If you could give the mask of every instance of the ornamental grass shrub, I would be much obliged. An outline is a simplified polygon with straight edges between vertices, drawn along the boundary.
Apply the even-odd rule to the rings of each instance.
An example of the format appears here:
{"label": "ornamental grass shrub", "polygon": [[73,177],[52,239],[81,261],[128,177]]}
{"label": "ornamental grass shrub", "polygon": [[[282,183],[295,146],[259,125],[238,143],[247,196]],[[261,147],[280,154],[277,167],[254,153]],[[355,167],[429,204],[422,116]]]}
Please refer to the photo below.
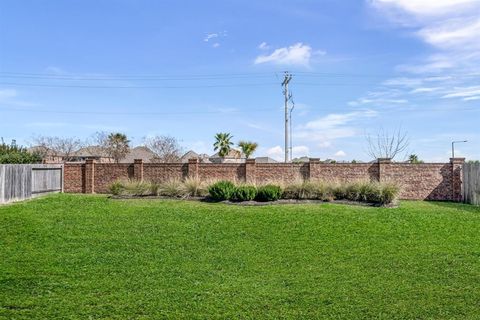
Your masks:
{"label": "ornamental grass shrub", "polygon": [[312,200],[330,201],[335,200],[344,200],[371,203],[382,205],[389,205],[396,201],[400,192],[400,186],[392,182],[382,182],[360,181],[347,183],[319,181],[305,181],[281,185],[271,183],[259,186],[244,184],[235,184],[230,181],[219,181],[209,184],[196,178],[188,178],[183,181],[175,178],[162,183],[158,183],[125,179],[116,181],[110,185],[110,192],[115,195],[142,196],[156,195],[161,196],[182,198],[189,197],[202,197],[209,196],[212,200],[219,201],[227,200],[240,202],[253,200],[262,202],[275,201],[279,199]]}
{"label": "ornamental grass shrub", "polygon": [[123,180],[118,180],[111,184],[109,188],[110,192],[114,195],[142,196],[157,195],[159,186],[156,183],[143,181],[139,181],[131,179],[121,179]]}
{"label": "ornamental grass shrub", "polygon": [[169,180],[159,184],[157,195],[168,197],[185,197],[187,196],[187,192],[185,190],[184,185],[180,179],[169,179]]}
{"label": "ornamental grass shrub", "polygon": [[189,177],[184,180],[183,184],[184,192],[185,190],[185,195],[189,197],[204,197],[208,195],[208,183],[199,179],[198,177],[195,178]]}

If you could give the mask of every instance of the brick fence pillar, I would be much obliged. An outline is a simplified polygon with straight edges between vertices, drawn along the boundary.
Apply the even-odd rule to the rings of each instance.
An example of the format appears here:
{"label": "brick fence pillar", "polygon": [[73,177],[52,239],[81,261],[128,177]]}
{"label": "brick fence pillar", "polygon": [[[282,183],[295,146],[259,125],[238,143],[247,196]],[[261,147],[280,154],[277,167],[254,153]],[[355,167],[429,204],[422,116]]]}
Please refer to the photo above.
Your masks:
{"label": "brick fence pillar", "polygon": [[378,181],[381,182],[385,182],[389,179],[387,179],[388,175],[387,174],[389,167],[391,163],[391,159],[389,158],[378,158],[378,167],[379,165],[378,172]]}
{"label": "brick fence pillar", "polygon": [[465,161],[465,158],[450,158],[451,169],[452,197],[452,201],[462,201],[463,196],[462,193],[462,175],[463,165]]}
{"label": "brick fence pillar", "polygon": [[135,180],[139,181],[143,181],[143,159],[134,159],[134,166],[133,175]]}
{"label": "brick fence pillar", "polygon": [[198,179],[198,173],[199,159],[197,158],[192,158],[188,160],[188,172],[187,176],[190,178]]}
{"label": "brick fence pillar", "polygon": [[95,170],[95,163],[93,159],[87,159],[85,163],[85,193],[95,193],[94,184],[95,186],[95,178],[94,174]]}
{"label": "brick fence pillar", "polygon": [[252,183],[253,185],[256,181],[256,163],[255,159],[246,159],[245,168],[245,181],[248,183]]}
{"label": "brick fence pillar", "polygon": [[307,178],[311,180],[315,178],[316,174],[316,171],[315,166],[319,164],[320,162],[320,158],[309,158],[309,167],[308,176]]}

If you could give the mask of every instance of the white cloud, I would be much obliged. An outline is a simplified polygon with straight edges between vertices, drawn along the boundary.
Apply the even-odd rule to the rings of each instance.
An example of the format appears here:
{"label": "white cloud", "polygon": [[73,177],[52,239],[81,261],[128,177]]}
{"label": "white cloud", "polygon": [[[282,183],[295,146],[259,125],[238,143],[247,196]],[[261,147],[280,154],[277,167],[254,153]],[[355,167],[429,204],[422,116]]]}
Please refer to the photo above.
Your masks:
{"label": "white cloud", "polygon": [[13,89],[0,89],[0,101],[4,101],[17,96],[17,91]]}
{"label": "white cloud", "polygon": [[265,42],[263,42],[257,47],[261,50],[266,50],[270,49],[270,46]]}
{"label": "white cloud", "polygon": [[276,146],[268,149],[267,148],[266,155],[278,161],[280,161],[284,159],[284,152],[281,146]]}
{"label": "white cloud", "polygon": [[431,47],[434,51],[426,56],[415,58],[396,67],[396,71],[409,73],[415,76],[387,80],[383,85],[397,88],[403,91],[403,95],[412,94],[423,94],[438,98],[454,98],[467,101],[479,94],[469,87],[476,85],[475,78],[470,75],[480,73],[480,0],[366,0],[375,7],[381,16],[401,28],[408,27],[404,30]]}
{"label": "white cloud", "polygon": [[331,146],[334,140],[342,138],[352,137],[360,134],[360,130],[354,125],[357,122],[362,121],[377,116],[377,112],[370,110],[362,110],[364,111],[359,111],[342,114],[331,114],[315,120],[307,122],[306,124],[299,126],[297,132],[293,135],[297,139],[316,142],[317,147],[323,148]]}
{"label": "white cloud", "polygon": [[204,42],[208,42],[213,39],[216,38],[220,37],[219,36],[219,34],[217,33],[211,33],[207,34],[204,38]]}
{"label": "white cloud", "polygon": [[326,53],[323,51],[313,51],[310,46],[299,42],[293,45],[286,47],[276,49],[270,54],[261,55],[256,58],[254,62],[256,64],[268,63],[272,63],[280,65],[290,65],[309,66],[312,58],[315,55],[323,55]]}
{"label": "white cloud", "polygon": [[207,33],[203,39],[203,41],[209,43],[209,42],[213,42],[212,46],[213,48],[217,48],[221,46],[221,39],[227,37],[227,31],[220,31],[222,32],[208,33]]}
{"label": "white cloud", "polygon": [[383,9],[399,9],[406,12],[420,17],[439,16],[448,15],[455,11],[466,11],[478,5],[478,0],[373,0],[371,3]]}
{"label": "white cloud", "polygon": [[346,157],[347,154],[342,150],[337,151],[334,155],[335,157],[340,158]]}
{"label": "white cloud", "polygon": [[292,149],[293,158],[296,158],[309,155],[310,151],[309,147],[308,147],[304,145],[299,145],[301,146],[293,146]]}
{"label": "white cloud", "polygon": [[[458,97],[467,99],[471,97],[477,96],[480,95],[480,86],[473,86],[469,87],[461,87],[455,88],[452,90],[447,94],[441,97],[444,98],[454,98]],[[472,100],[472,99],[468,99],[470,100]]]}
{"label": "white cloud", "polygon": [[470,47],[480,47],[480,19],[478,19],[467,21],[461,18],[447,21],[443,21],[432,26],[428,26],[419,30],[417,33],[425,42],[440,48],[457,48],[462,45],[462,50],[465,50],[465,46]]}

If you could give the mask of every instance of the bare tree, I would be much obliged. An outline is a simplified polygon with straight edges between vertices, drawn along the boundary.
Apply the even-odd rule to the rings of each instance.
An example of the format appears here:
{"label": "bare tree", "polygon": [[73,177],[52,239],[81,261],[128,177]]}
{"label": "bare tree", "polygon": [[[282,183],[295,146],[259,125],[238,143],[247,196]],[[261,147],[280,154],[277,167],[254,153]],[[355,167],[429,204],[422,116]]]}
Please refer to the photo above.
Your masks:
{"label": "bare tree", "polygon": [[144,138],[144,145],[154,152],[156,156],[150,161],[154,162],[163,163],[180,162],[181,154],[183,153],[183,149],[180,145],[178,140],[174,137],[170,136],[154,136],[156,137]]}
{"label": "bare tree", "polygon": [[367,153],[375,159],[382,158],[386,158],[393,159],[408,148],[409,142],[408,134],[400,128],[396,129],[392,132],[389,131],[382,128],[378,131],[376,135],[372,137],[371,135],[367,134],[366,139],[368,144],[368,148]]}
{"label": "bare tree", "polygon": [[37,148],[36,152],[45,160],[47,157],[51,157],[61,159],[64,161],[72,161],[75,155],[75,152],[83,145],[81,140],[77,138],[67,137],[45,136],[40,136],[33,138],[32,144]]}

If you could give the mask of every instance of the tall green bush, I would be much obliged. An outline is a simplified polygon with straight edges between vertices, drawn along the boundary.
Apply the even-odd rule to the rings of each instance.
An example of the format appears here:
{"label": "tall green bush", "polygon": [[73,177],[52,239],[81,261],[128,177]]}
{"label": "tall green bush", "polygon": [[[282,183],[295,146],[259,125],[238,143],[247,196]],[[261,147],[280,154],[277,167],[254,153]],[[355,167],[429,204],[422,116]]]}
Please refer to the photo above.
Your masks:
{"label": "tall green bush", "polygon": [[235,190],[235,186],[232,182],[228,181],[219,181],[209,186],[208,191],[210,198],[214,200],[219,201],[230,200],[232,197]]}
{"label": "tall green bush", "polygon": [[17,145],[14,141],[9,145],[2,141],[0,144],[0,164],[23,164],[40,163],[42,160],[40,155],[36,153],[31,153],[25,148]]}
{"label": "tall green bush", "polygon": [[232,200],[237,201],[250,201],[255,199],[257,195],[257,189],[255,186],[249,185],[240,185],[235,188],[232,198]]}
{"label": "tall green bush", "polygon": [[259,201],[263,202],[270,201],[274,201],[279,200],[282,194],[282,191],[280,186],[276,185],[269,184],[269,185],[262,186],[258,188],[257,193],[256,200]]}

